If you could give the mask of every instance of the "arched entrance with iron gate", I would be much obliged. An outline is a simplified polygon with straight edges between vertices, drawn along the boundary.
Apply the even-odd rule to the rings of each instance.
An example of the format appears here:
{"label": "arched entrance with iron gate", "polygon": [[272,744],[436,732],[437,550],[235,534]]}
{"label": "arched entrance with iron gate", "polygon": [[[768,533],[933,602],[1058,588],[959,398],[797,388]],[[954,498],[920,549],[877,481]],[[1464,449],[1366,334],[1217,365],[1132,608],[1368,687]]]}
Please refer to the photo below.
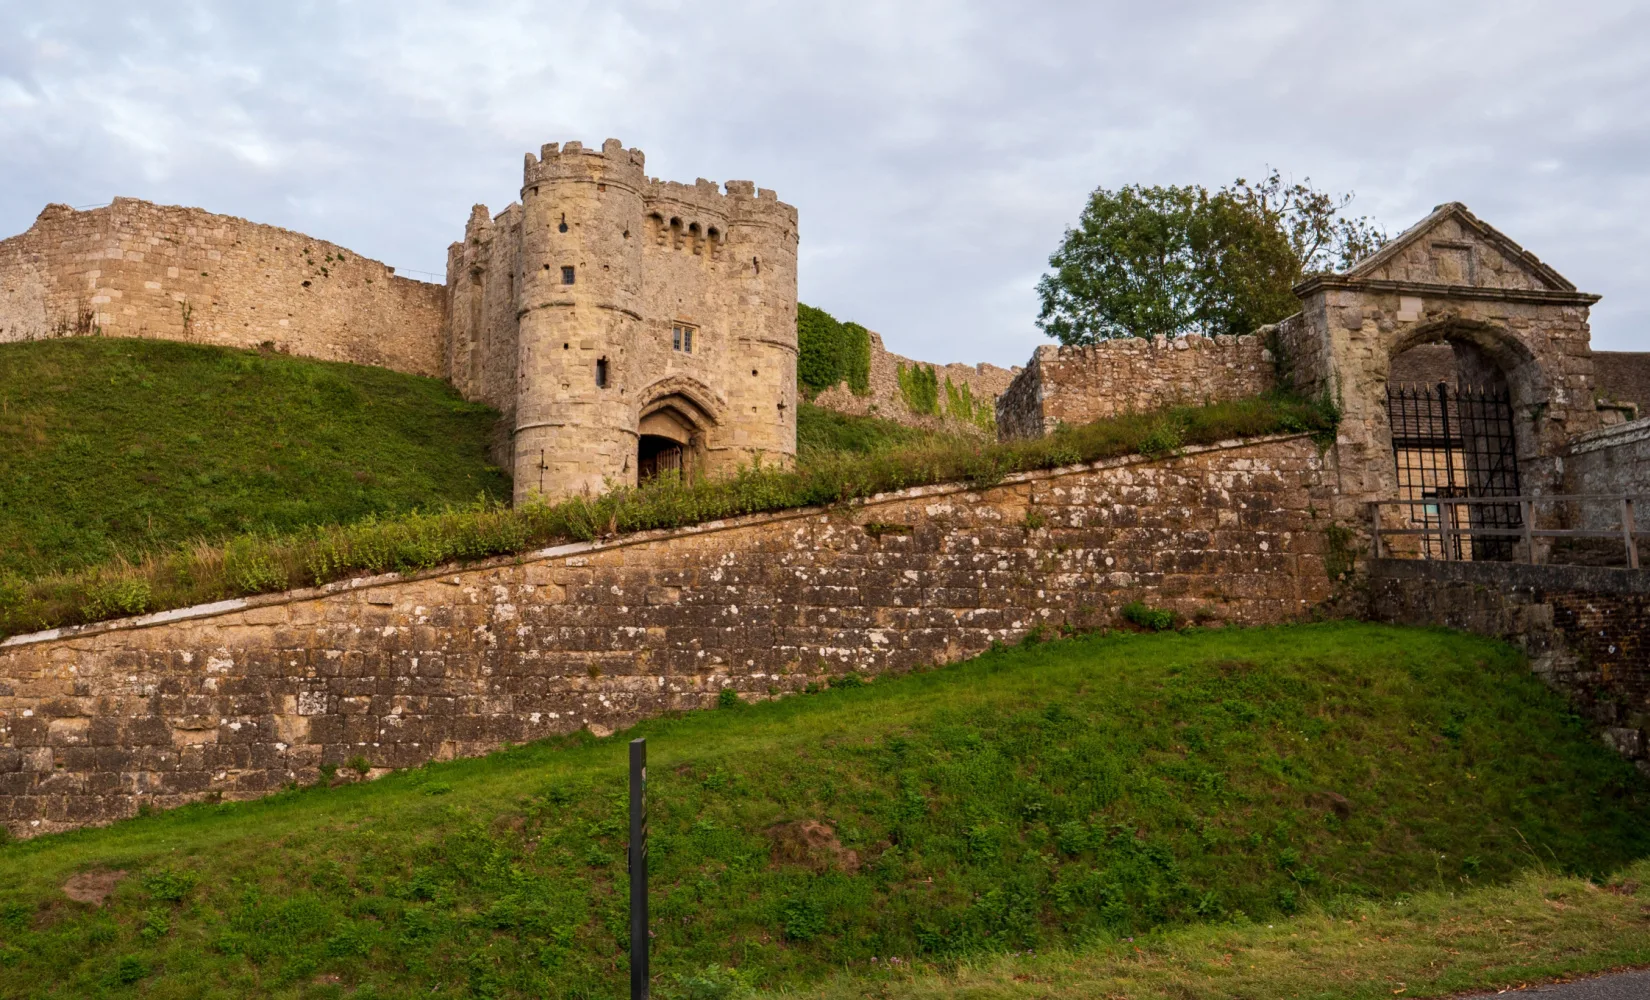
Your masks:
{"label": "arched entrance with iron gate", "polygon": [[649,386],[639,412],[636,465],[638,484],[669,476],[690,479],[704,471],[707,449],[719,423],[716,399],[701,383],[676,375]]}
{"label": "arched entrance with iron gate", "polygon": [[[1518,358],[1497,358],[1499,342],[1493,332],[1442,327],[1413,337],[1391,360],[1385,403],[1399,501],[1405,501],[1408,522],[1426,532],[1418,537],[1424,555],[1432,558],[1502,560],[1512,558],[1515,541],[1523,526],[1518,429],[1515,418],[1515,391],[1503,365]],[[1505,497],[1506,503],[1483,502]]]}

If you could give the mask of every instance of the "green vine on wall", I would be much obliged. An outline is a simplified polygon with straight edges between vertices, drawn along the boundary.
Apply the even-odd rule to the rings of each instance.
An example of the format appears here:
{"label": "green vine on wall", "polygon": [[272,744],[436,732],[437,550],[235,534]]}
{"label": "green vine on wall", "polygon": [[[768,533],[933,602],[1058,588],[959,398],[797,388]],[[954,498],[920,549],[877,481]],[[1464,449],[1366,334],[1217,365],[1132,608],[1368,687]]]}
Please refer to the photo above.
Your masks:
{"label": "green vine on wall", "polygon": [[915,364],[909,369],[901,362],[897,368],[897,379],[903,399],[912,413],[925,415],[940,415],[938,378],[934,367]]}
{"label": "green vine on wall", "polygon": [[797,318],[798,346],[798,385],[810,397],[844,381],[854,395],[863,396],[870,394],[870,338],[868,329],[856,323],[840,321],[823,310],[799,303]]}

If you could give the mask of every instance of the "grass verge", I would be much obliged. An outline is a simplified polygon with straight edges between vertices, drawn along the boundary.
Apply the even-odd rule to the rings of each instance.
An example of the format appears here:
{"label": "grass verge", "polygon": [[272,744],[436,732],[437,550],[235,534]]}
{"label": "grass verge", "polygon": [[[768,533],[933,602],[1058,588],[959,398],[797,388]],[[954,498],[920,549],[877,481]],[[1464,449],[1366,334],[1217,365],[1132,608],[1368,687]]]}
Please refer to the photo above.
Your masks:
{"label": "grass verge", "polygon": [[[1026,955],[998,956],[941,967],[879,963],[876,973],[835,976],[828,982],[785,993],[800,1000],[967,998],[974,1000],[1040,1000],[1044,998],[1127,998],[1134,1000],[1386,1000],[1396,997],[1438,997],[1572,979],[1650,963],[1650,864],[1639,860],[1613,876],[1594,881],[1534,868],[1507,885],[1454,892],[1429,891],[1391,902],[1366,901],[1343,915],[1320,912],[1267,924],[1255,922],[1215,924]],[[739,989],[739,978],[721,971],[698,976]]]}
{"label": "grass verge", "polygon": [[248,533],[224,543],[200,543],[76,572],[34,578],[0,577],[0,635],[83,623],[247,595],[320,584],[358,574],[418,570],[447,563],[521,552],[548,544],[647,529],[671,528],[739,515],[842,502],[900,488],[954,481],[988,485],[1008,474],[1132,454],[1167,455],[1184,446],[1291,431],[1330,432],[1335,416],[1321,405],[1272,396],[1115,417],[1032,441],[986,443],[970,438],[931,436],[896,447],[892,431],[879,430],[863,442],[866,451],[809,449],[793,469],[753,466],[727,478],[690,482],[658,480],[639,488],[617,488],[596,497],[579,496],[553,503],[531,502],[510,509],[492,500],[390,517],[371,515],[351,524],[314,526],[283,533]]}
{"label": "grass verge", "polygon": [[[1394,926],[1492,885],[1517,886],[1528,868],[1590,877],[1621,869],[1650,850],[1646,782],[1548,692],[1509,646],[1460,634],[1337,623],[1270,629],[1097,636],[1004,650],[949,668],[647,723],[605,741],[582,735],[336,787],[299,788],[258,802],[200,806],[0,848],[0,993],[11,996],[292,997],[617,996],[626,980],[625,738],[649,737],[656,988],[689,999],[741,985],[800,989],[838,973],[918,966],[995,976],[989,956],[1066,947],[1090,956],[1096,982],[1166,940],[1155,975],[1175,973],[1173,934],[1186,932],[1204,966],[1229,937],[1266,960],[1277,978],[1291,941],[1268,932],[1297,917],[1320,929]],[[75,875],[127,872],[102,907],[70,901],[60,888]],[[1564,947],[1617,947],[1587,931]]]}

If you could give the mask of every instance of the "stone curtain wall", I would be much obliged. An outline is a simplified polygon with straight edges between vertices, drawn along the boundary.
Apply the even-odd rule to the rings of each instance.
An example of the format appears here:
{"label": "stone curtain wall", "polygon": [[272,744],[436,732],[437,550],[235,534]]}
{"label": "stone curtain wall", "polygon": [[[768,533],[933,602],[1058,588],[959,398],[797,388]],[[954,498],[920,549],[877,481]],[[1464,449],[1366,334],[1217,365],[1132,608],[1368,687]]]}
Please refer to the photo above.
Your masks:
{"label": "stone curtain wall", "polygon": [[1129,411],[1145,411],[1179,403],[1197,404],[1250,397],[1273,388],[1277,377],[1263,331],[1259,335],[1167,338],[1120,338],[1085,347],[1041,346],[999,401],[997,420],[999,435],[1005,439],[1042,437],[1061,424],[1077,425]]}
{"label": "stone curtain wall", "polygon": [[1650,725],[1650,573],[1607,568],[1499,563],[1383,559],[1370,564],[1370,618],[1395,624],[1450,627],[1505,639],[1525,648],[1534,671],[1602,726],[1611,744],[1650,774],[1645,731]]}
{"label": "stone curtain wall", "polygon": [[839,509],[797,511],[561,549],[408,579],[379,578],[0,643],[0,819],[23,837],[132,815],[142,802],[166,806],[209,797],[252,798],[361,754],[376,768],[403,767],[587,727],[599,733],[669,710],[704,707],[729,686],[753,699],[794,691],[850,669],[874,674],[954,661],[1043,625],[1111,626],[1122,603],[1138,598],[1188,615],[1249,625],[1295,620],[1327,597],[1324,458],[1308,437],[1294,436],[1194,449],[1158,462],[1132,459],[1015,477],[989,489],[929,486]]}
{"label": "stone curtain wall", "polygon": [[[958,423],[946,414],[945,384],[947,379],[959,390],[966,385],[974,401],[989,411],[1021,370],[1018,366],[1008,369],[985,363],[970,365],[955,363],[941,365],[917,361],[888,351],[880,334],[872,330],[868,396],[856,396],[843,382],[820,393],[812,401],[817,405],[848,414],[877,416],[911,426],[932,429],[956,429]],[[941,416],[914,413],[906,403],[898,382],[898,370],[902,363],[908,370],[919,365],[934,368],[939,387]]]}
{"label": "stone curtain wall", "polygon": [[395,276],[390,268],[335,245],[294,232],[194,209],[118,197],[111,205],[85,212],[50,204],[26,233],[0,242],[0,343],[88,333],[188,341],[244,348],[267,344],[301,356],[374,365],[427,376],[446,375],[442,336],[446,292],[443,286]]}
{"label": "stone curtain wall", "polygon": [[[1573,494],[1605,495],[1650,494],[1650,416],[1579,436],[1571,444],[1569,456],[1565,462],[1566,492]],[[1643,528],[1650,529],[1650,504],[1639,517]]]}
{"label": "stone curtain wall", "polygon": [[[1565,492],[1574,495],[1635,496],[1635,522],[1639,532],[1650,531],[1650,417],[1612,426],[1580,436],[1571,443],[1569,455],[1564,459]],[[1571,504],[1565,520],[1573,527],[1604,531],[1619,529],[1622,522],[1620,505],[1609,501]],[[1610,549],[1612,555],[1622,554],[1623,546],[1606,539],[1588,543],[1601,550]],[[1650,566],[1650,542],[1640,534],[1641,565]]]}

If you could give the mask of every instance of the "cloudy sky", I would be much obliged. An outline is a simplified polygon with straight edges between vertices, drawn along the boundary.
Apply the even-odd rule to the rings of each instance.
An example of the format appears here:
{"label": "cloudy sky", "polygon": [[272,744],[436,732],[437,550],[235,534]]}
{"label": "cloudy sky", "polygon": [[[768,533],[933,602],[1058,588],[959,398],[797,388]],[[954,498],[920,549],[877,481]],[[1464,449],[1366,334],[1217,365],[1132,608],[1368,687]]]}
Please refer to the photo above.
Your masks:
{"label": "cloudy sky", "polygon": [[1327,190],[1356,193],[1355,209],[1398,231],[1440,202],[1459,199],[1603,301],[1594,311],[1595,347],[1650,351],[1650,6],[1639,2],[1534,2],[1238,3],[836,2],[831,4],[634,2],[164,4],[0,0],[0,236],[23,231],[48,201],[88,207],[120,194],[201,207],[301,230],[395,265],[405,273],[440,270],[473,202],[501,209],[518,195],[522,154],[546,141],[619,139],[647,151],[649,172],[671,180],[752,178],[801,210],[801,299],[883,332],[893,350],[935,361],[1022,363],[1037,342],[1035,281],[1090,190],[1135,182],[1219,184],[1275,167]]}

